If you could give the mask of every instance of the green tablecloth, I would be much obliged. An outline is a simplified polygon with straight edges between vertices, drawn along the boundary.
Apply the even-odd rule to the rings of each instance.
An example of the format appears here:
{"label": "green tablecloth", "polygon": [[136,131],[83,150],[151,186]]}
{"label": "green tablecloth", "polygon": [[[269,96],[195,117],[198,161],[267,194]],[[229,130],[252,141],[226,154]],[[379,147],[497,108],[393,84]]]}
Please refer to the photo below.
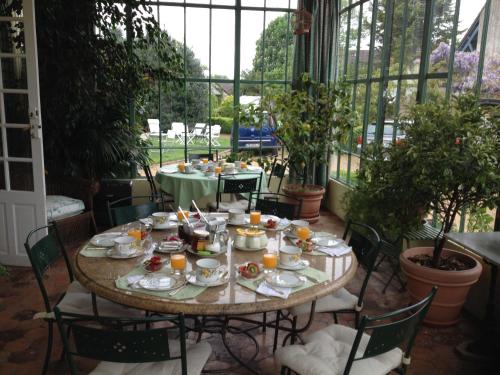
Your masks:
{"label": "green tablecloth", "polygon": [[[218,181],[216,177],[208,178],[202,172],[197,170],[192,174],[184,174],[179,172],[173,173],[162,173],[161,170],[156,174],[155,179],[160,186],[161,190],[173,196],[175,203],[174,208],[180,206],[185,209],[189,209],[192,200],[196,201],[204,197],[213,196],[214,201],[217,190],[217,185]],[[233,176],[236,179],[242,179],[249,178],[248,174],[260,173],[257,171],[246,172],[241,172]],[[262,176],[261,192],[267,192],[267,180],[264,172]],[[177,166],[172,166],[172,170],[177,168]]]}

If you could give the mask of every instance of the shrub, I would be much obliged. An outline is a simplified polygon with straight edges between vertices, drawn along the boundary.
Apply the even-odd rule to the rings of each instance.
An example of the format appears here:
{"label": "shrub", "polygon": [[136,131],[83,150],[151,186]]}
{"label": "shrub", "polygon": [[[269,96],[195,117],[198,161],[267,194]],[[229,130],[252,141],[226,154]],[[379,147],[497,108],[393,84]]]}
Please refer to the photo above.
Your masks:
{"label": "shrub", "polygon": [[211,122],[212,126],[216,124],[221,125],[221,133],[224,134],[231,134],[231,132],[233,124],[233,118],[231,117],[212,117]]}

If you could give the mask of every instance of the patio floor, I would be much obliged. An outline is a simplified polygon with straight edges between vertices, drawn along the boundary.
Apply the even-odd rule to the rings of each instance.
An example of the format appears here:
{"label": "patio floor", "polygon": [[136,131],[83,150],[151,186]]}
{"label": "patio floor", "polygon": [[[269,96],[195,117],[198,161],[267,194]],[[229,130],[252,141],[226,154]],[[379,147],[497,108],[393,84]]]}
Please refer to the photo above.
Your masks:
{"label": "patio floor", "polygon": [[[40,373],[46,346],[46,327],[45,322],[31,319],[34,313],[43,310],[41,297],[33,275],[29,268],[10,268],[10,276],[0,279],[0,374],[32,375]],[[419,375],[447,374],[468,375],[491,373],[484,365],[461,360],[454,352],[454,348],[458,343],[476,336],[478,329],[478,322],[464,313],[456,326],[448,328],[437,328],[422,327],[413,351],[411,367],[408,374]],[[399,292],[395,283],[388,288],[386,294],[381,293],[384,282],[387,278],[389,270],[382,267],[371,278],[364,304],[364,312],[369,315],[384,313],[405,306],[408,301],[407,294]],[[267,334],[255,331],[257,339],[261,347],[256,364],[261,374],[278,374],[279,370],[273,359],[272,350],[273,331],[269,330]],[[228,356],[218,336],[202,338],[209,341],[214,351],[206,368],[220,368],[224,366]],[[48,278],[51,294],[54,298],[66,283],[62,262],[48,270]],[[324,229],[342,235],[344,225],[342,221],[332,214],[323,211],[321,219],[314,227],[318,230]],[[70,372],[64,362],[58,361],[61,346],[57,335],[49,374],[65,374]],[[318,330],[334,322],[331,316],[324,314],[318,314],[311,330]],[[235,353],[246,352],[249,342],[235,337],[230,340]],[[363,271],[358,271],[356,278],[346,287],[354,293],[358,291],[364,275]],[[84,374],[95,367],[95,362],[83,360],[77,363]],[[350,316],[341,317],[341,323],[352,326],[353,322]],[[228,374],[248,374],[245,370],[239,369],[226,372]]]}

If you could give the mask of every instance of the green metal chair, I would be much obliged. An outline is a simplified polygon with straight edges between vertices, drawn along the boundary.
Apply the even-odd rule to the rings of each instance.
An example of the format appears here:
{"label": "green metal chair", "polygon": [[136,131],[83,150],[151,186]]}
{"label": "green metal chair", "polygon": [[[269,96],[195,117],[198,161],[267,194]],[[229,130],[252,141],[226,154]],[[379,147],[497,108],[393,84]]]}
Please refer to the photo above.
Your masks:
{"label": "green metal chair", "polygon": [[335,324],[314,333],[305,339],[306,345],[293,345],[280,348],[276,353],[276,357],[282,366],[281,371],[282,375],[292,370],[297,374],[320,375],[363,375],[367,374],[374,375],[386,374],[394,370],[401,374],[405,373],[411,361],[411,351],[420,326],[429,308],[437,289],[434,286],[428,296],[416,304],[390,313],[375,317],[363,316],[357,331],[351,328]]}
{"label": "green metal chair", "polygon": [[[186,329],[183,314],[177,315],[143,318],[139,319],[99,317],[77,314],[64,313],[55,307],[55,315],[71,374],[76,375],[77,371],[73,358],[77,356],[103,361],[99,363],[92,373],[101,374],[152,374],[191,375],[200,374],[211,353],[211,346],[206,342],[199,343],[187,348],[186,343]],[[178,340],[168,338],[176,336]],[[158,328],[154,327],[157,323]]]}
{"label": "green metal chair", "polygon": [[273,193],[263,193],[253,192],[250,196],[248,210],[251,210],[251,204],[253,204],[255,210],[259,210],[263,214],[268,214],[277,216],[281,218],[286,218],[290,220],[298,219],[302,204],[302,199],[300,199],[283,194]]}
{"label": "green metal chair", "polygon": [[[363,309],[363,303],[364,295],[382,244],[382,241],[376,230],[366,224],[355,222],[349,219],[343,237],[355,254],[359,264],[364,268],[366,273],[358,297],[352,294],[344,288],[332,294],[310,303],[306,303],[292,308],[288,311],[288,315],[281,311],[277,312],[276,320],[274,324],[275,332],[273,351],[277,349],[277,341],[279,330],[289,332],[284,339],[283,344],[284,346],[289,338],[293,344],[300,334],[306,331],[312,323],[315,312],[324,313],[332,313],[336,324],[338,320],[337,314],[346,313],[353,313],[355,316],[355,326],[358,327],[360,311]],[[298,320],[298,316],[309,314],[309,318],[306,324],[301,328],[297,328]],[[291,328],[279,324],[281,320],[287,321],[291,324]]]}
{"label": "green metal chair", "polygon": [[[56,305],[66,311],[75,311],[98,314],[100,312],[106,314],[135,315],[140,314],[138,310],[129,309],[101,298],[97,298],[74,279],[73,273],[68,255],[59,235],[56,223],[54,223],[49,225],[34,229],[28,235],[24,245],[34,273],[42,296],[45,309],[44,313],[38,313],[35,317],[44,319],[48,325],[48,329],[47,348],[42,373],[45,374],[48,368],[52,350],[53,334],[53,309]],[[44,282],[44,274],[52,264],[62,257],[64,259],[69,285],[54,304],[51,304],[48,292]]]}
{"label": "green metal chair", "polygon": [[288,164],[288,160],[283,160],[276,157],[273,161],[270,172],[268,182],[268,189],[270,189],[271,181],[273,176],[279,178],[279,181],[276,193],[279,193],[281,189],[282,182],[285,175]]}
{"label": "green metal chair", "polygon": [[[153,199],[149,196],[129,196],[131,197],[126,197],[113,201],[107,201],[108,215],[110,222],[110,226],[113,227],[136,221],[139,219],[149,217],[153,212],[164,211],[164,206],[161,198]],[[131,205],[132,204],[122,205],[125,203],[129,203],[133,201],[133,199],[150,199],[146,203]]]}
{"label": "green metal chair", "polygon": [[[212,202],[208,205],[209,211],[223,212],[227,212],[231,209],[239,209],[246,210],[248,206],[248,199],[241,194],[246,194],[257,193],[261,191],[262,177],[262,172],[257,173],[244,173],[245,178],[235,178],[235,175],[224,176],[219,173],[216,197],[216,202]],[[222,202],[222,194],[231,194],[233,198],[236,197],[236,201],[234,199],[229,202]]]}

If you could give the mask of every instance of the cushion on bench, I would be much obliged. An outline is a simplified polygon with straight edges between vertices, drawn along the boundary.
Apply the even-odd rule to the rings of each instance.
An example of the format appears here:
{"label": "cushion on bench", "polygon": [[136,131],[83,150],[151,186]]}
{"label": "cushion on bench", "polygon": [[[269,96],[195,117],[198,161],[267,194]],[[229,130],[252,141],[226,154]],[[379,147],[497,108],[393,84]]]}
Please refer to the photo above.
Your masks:
{"label": "cushion on bench", "polygon": [[77,215],[81,213],[85,210],[85,206],[83,201],[78,199],[71,198],[66,196],[58,195],[46,195],[46,210],[47,218],[48,222],[49,222]]}

